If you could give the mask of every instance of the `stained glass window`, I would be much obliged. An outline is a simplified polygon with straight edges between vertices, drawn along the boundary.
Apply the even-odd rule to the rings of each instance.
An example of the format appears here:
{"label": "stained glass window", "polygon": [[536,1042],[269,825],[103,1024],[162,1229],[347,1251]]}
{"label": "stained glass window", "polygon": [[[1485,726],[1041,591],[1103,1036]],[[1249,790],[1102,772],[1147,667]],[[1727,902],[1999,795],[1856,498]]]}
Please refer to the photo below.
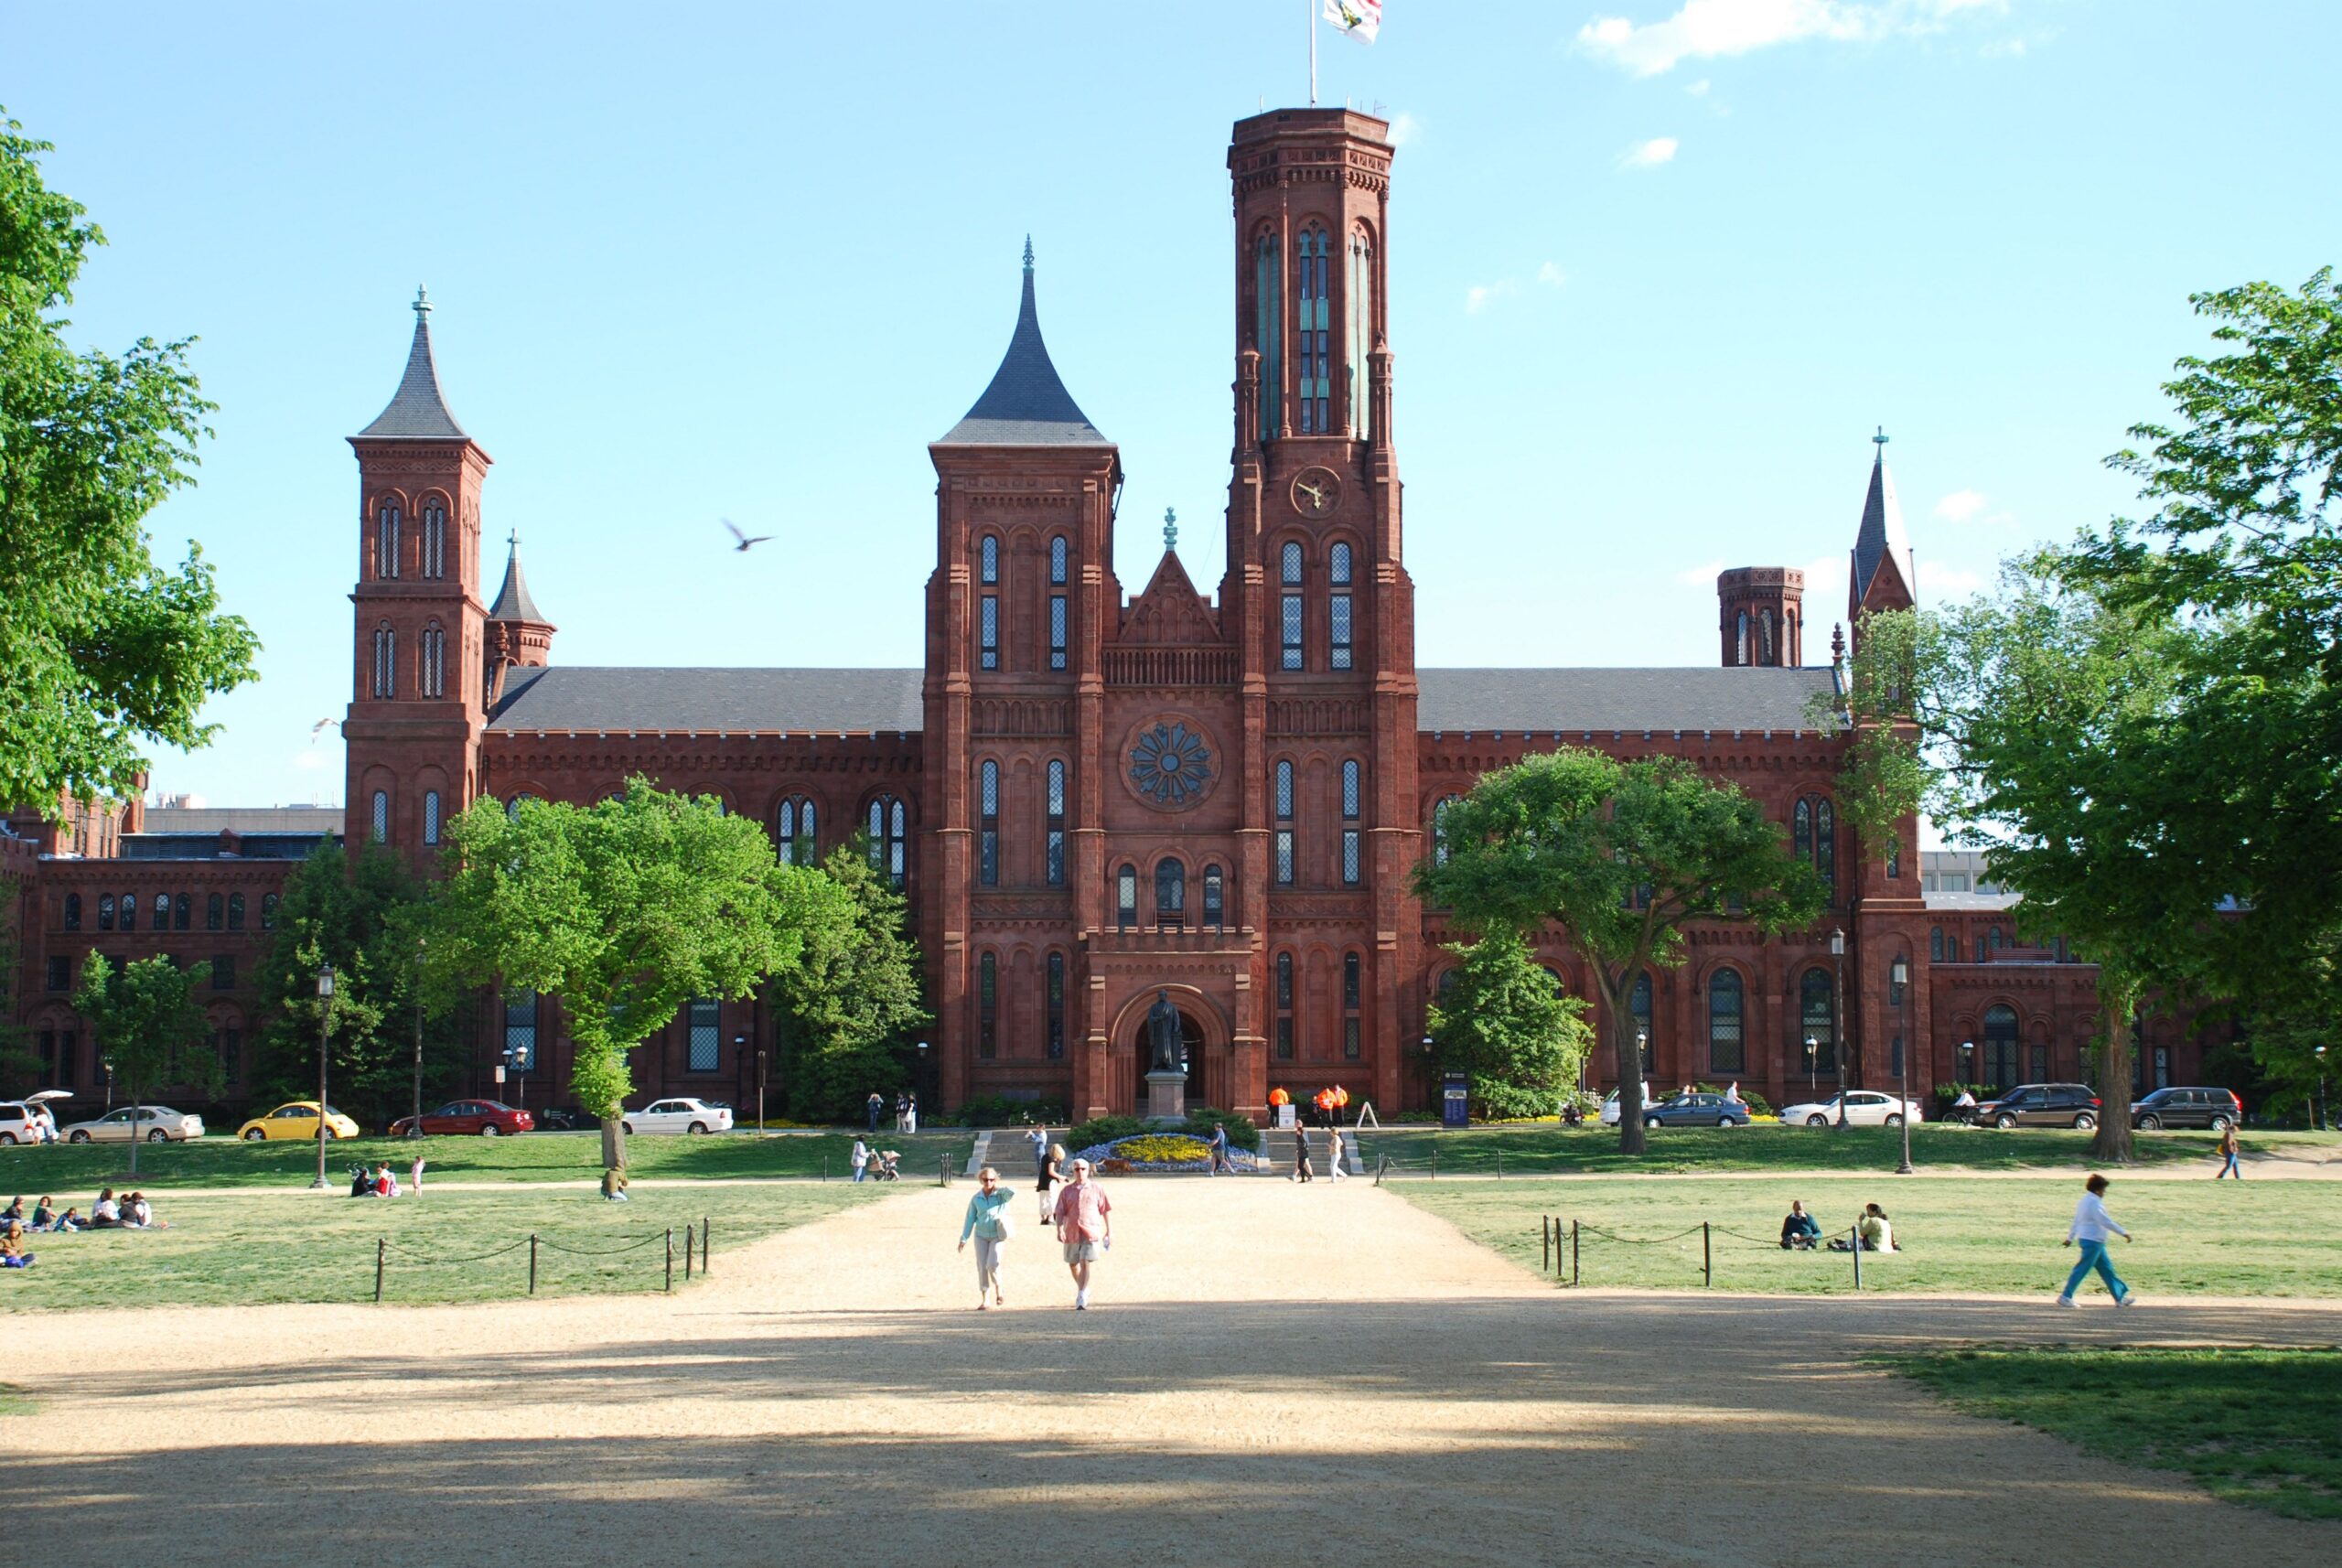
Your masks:
{"label": "stained glass window", "polygon": [[1175,929],[1185,925],[1185,874],[1183,863],[1174,856],[1159,863],[1155,873],[1155,891],[1156,925]]}
{"label": "stained glass window", "polygon": [[982,886],[997,886],[999,881],[999,812],[1000,774],[998,762],[988,759],[980,765],[979,796],[979,879]]}
{"label": "stained glass window", "polygon": [[1264,232],[1254,242],[1254,313],[1253,345],[1262,356],[1261,382],[1262,434],[1273,438],[1281,431],[1280,411],[1284,375],[1283,280],[1277,236]]}
{"label": "stained glass window", "polygon": [[1048,763],[1047,771],[1046,882],[1050,886],[1065,886],[1066,764],[1061,760],[1053,759]]}
{"label": "stained glass window", "polygon": [[1221,867],[1217,864],[1208,864],[1203,871],[1203,922],[1207,927],[1217,929],[1221,928],[1223,921],[1223,886]]}
{"label": "stained glass window", "polygon": [[1323,434],[1330,431],[1329,301],[1330,241],[1326,230],[1313,223],[1305,228],[1298,240],[1296,297],[1298,308],[1295,338],[1300,431],[1305,434]]}
{"label": "stained glass window", "polygon": [[424,532],[422,543],[424,577],[433,579],[444,578],[445,574],[446,510],[444,507],[435,501],[425,503],[423,515]]}
{"label": "stained glass window", "polygon": [[1719,970],[1710,978],[1708,1001],[1709,1047],[1709,1072],[1719,1074],[1736,1074],[1746,1070],[1744,1013],[1745,990],[1742,977],[1735,970]]}

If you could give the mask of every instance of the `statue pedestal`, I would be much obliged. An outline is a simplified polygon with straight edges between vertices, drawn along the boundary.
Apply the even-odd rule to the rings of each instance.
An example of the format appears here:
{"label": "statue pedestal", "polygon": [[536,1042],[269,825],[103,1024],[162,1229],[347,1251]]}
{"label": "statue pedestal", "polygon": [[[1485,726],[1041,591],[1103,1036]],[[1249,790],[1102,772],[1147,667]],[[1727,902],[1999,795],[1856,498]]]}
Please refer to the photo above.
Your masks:
{"label": "statue pedestal", "polygon": [[1186,1121],[1185,1089],[1187,1074],[1175,1069],[1163,1071],[1151,1071],[1146,1074],[1147,1092],[1145,1120],[1152,1124],[1180,1124]]}

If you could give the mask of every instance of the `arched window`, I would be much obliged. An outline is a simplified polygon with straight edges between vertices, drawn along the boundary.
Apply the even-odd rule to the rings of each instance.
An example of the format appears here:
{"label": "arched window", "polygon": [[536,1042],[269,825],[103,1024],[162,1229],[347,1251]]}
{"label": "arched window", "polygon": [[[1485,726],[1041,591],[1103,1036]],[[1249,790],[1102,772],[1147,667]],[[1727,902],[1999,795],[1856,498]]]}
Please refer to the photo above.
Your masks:
{"label": "arched window", "polygon": [[261,906],[261,923],[263,930],[272,930],[275,929],[280,896],[272,892],[263,896]]}
{"label": "arched window", "polygon": [[423,512],[422,575],[429,579],[439,579],[445,576],[446,511],[444,506],[435,500],[425,502]]}
{"label": "arched window", "polygon": [[980,540],[979,552],[980,584],[988,586],[998,585],[1000,579],[1000,542],[996,535],[986,534]]}
{"label": "arched window", "polygon": [[1814,864],[1824,886],[1828,901],[1833,905],[1837,902],[1834,816],[1833,803],[1826,798],[1816,802],[1814,827]]}
{"label": "arched window", "polygon": [[378,508],[375,546],[375,574],[379,579],[397,579],[400,575],[401,530],[402,522],[401,510],[396,505],[385,502]]}
{"label": "arched window", "polygon": [[1273,806],[1275,822],[1273,848],[1274,861],[1274,880],[1278,886],[1293,886],[1295,880],[1295,768],[1291,760],[1278,760],[1274,771]]}
{"label": "arched window", "polygon": [[137,895],[125,893],[121,897],[120,905],[121,930],[131,931],[136,929],[139,902]]}
{"label": "arched window", "polygon": [[978,986],[978,1057],[988,1061],[997,1057],[997,959],[994,953],[986,950],[980,958]]}
{"label": "arched window", "polygon": [[1050,1059],[1059,1059],[1065,1055],[1066,958],[1062,952],[1051,951],[1047,956],[1046,969],[1047,1056]]}
{"label": "arched window", "polygon": [[2004,937],[2002,929],[1999,926],[1993,925],[1988,928],[1986,938],[1989,950],[1995,953],[2003,950],[2004,944]]}
{"label": "arched window", "polygon": [[1452,809],[1461,798],[1452,795],[1439,799],[1434,804],[1432,816],[1431,830],[1433,859],[1435,865],[1447,865],[1450,848],[1447,838],[1447,819]]}
{"label": "arched window", "polygon": [[906,802],[897,798],[883,795],[874,798],[868,809],[867,826],[872,866],[886,875],[893,888],[900,890],[906,886],[908,870],[908,818]]}
{"label": "arched window", "polygon": [[169,928],[171,910],[171,900],[168,894],[157,893],[153,899],[151,929],[158,932],[166,930]]}
{"label": "arched window", "polygon": [[396,633],[389,623],[385,621],[379,624],[373,634],[373,664],[371,688],[372,695],[378,698],[390,698],[395,695]]}
{"label": "arched window", "polygon": [[1800,1052],[1811,1046],[1809,1074],[1836,1075],[1837,1014],[1832,972],[1818,965],[1804,972],[1799,983]]}
{"label": "arched window", "polygon": [[1048,597],[1049,666],[1051,671],[1061,671],[1068,668],[1069,632],[1069,596],[1065,591],[1069,583],[1068,542],[1064,535],[1055,535],[1049,542],[1049,581],[1052,590]]}
{"label": "arched window", "polygon": [[69,893],[63,902],[63,929],[68,931],[77,931],[81,929],[82,918],[82,900],[79,893]]}
{"label": "arched window", "polygon": [[1046,775],[1046,802],[1045,881],[1048,886],[1064,886],[1066,882],[1066,808],[1067,782],[1066,765],[1062,760],[1053,759],[1047,764]]}
{"label": "arched window", "polygon": [[1759,620],[1760,635],[1759,663],[1769,666],[1776,664],[1775,618],[1773,610],[1768,607],[1761,611]]}
{"label": "arched window", "polygon": [[1294,961],[1291,952],[1281,952],[1276,957],[1274,988],[1275,1024],[1274,1050],[1275,1059],[1291,1062],[1295,1055]]}
{"label": "arched window", "polygon": [[1343,1055],[1345,1060],[1359,1060],[1361,1055],[1362,962],[1359,954],[1354,951],[1346,954],[1343,962],[1343,997],[1344,1017]]}
{"label": "arched window", "polygon": [[1254,304],[1253,345],[1262,356],[1261,386],[1262,433],[1272,437],[1281,433],[1281,400],[1284,365],[1283,280],[1278,238],[1273,233],[1262,233],[1253,242]]}
{"label": "arched window", "polygon": [[779,858],[783,864],[808,866],[816,864],[818,849],[816,802],[807,797],[791,797],[781,801],[778,816],[778,832]]}
{"label": "arched window", "polygon": [[1995,1089],[2008,1089],[2019,1083],[2018,1020],[2014,1011],[2006,1005],[1994,1005],[1986,1011],[1983,1020],[1983,1058],[1982,1069],[1984,1083]]}
{"label": "arched window", "polygon": [[535,991],[523,989],[506,992],[503,1004],[503,1056],[509,1071],[524,1074],[534,1069],[537,1045],[540,998]]}
{"label": "arched window", "polygon": [[1812,854],[1812,803],[1810,799],[1800,798],[1793,804],[1792,838],[1793,854],[1798,859],[1810,862]]}
{"label": "arched window", "polygon": [[1158,863],[1155,875],[1155,924],[1161,927],[1178,928],[1185,925],[1185,874],[1183,863],[1174,856]]}
{"label": "arched window", "polygon": [[1939,925],[1930,928],[1929,941],[1929,954],[1931,962],[1945,962],[1944,929]]}
{"label": "arched window", "polygon": [[210,931],[219,931],[225,929],[225,900],[223,895],[214,892],[207,896],[205,929]]}
{"label": "arched window", "polygon": [[1370,436],[1370,393],[1367,357],[1372,349],[1374,311],[1373,252],[1370,238],[1363,228],[1351,231],[1348,257],[1348,328],[1345,336],[1345,362],[1350,431],[1359,439]]}
{"label": "arched window", "polygon": [[1069,545],[1065,535],[1056,535],[1051,538],[1049,545],[1049,582],[1054,586],[1066,586],[1069,583]]}
{"label": "arched window", "polygon": [[1734,662],[1746,667],[1749,662],[1749,617],[1745,609],[1737,612]]}
{"label": "arched window", "polygon": [[114,895],[102,893],[98,899],[97,918],[97,929],[102,931],[112,931],[114,928],[115,904]]}
{"label": "arched window", "polygon": [[1280,603],[1281,669],[1296,671],[1304,668],[1304,616],[1303,598],[1304,553],[1301,543],[1288,541],[1281,549],[1280,580],[1284,588]]}
{"label": "arched window", "polygon": [[1348,591],[1353,576],[1351,546],[1345,542],[1336,542],[1329,551],[1329,582],[1333,589],[1328,603],[1329,668],[1338,671],[1350,670],[1353,662],[1352,599]]}
{"label": "arched window", "polygon": [[389,794],[383,790],[375,790],[371,796],[371,838],[375,843],[387,843],[390,824]]}
{"label": "arched window", "polygon": [[176,896],[173,901],[172,929],[176,931],[185,931],[191,929],[193,903],[192,895],[183,892]]}
{"label": "arched window", "polygon": [[1305,227],[1298,240],[1296,297],[1298,307],[1295,345],[1298,358],[1296,392],[1299,403],[1300,429],[1303,434],[1323,434],[1330,431],[1330,240],[1325,229],[1313,222]]}
{"label": "arched window", "polygon": [[1650,977],[1647,972],[1638,974],[1630,995],[1628,1009],[1632,1026],[1640,1042],[1641,1071],[1646,1074],[1652,1072],[1656,1040],[1652,1014],[1652,986]]}
{"label": "arched window", "polygon": [[445,632],[435,620],[427,624],[420,635],[418,645],[418,687],[420,696],[436,699],[444,694]]}
{"label": "arched window", "polygon": [[1224,917],[1224,891],[1221,867],[1216,863],[1206,865],[1203,873],[1203,899],[1202,920],[1206,927],[1214,929],[1222,929]]}
{"label": "arched window", "polygon": [[425,790],[424,797],[423,842],[425,846],[437,846],[441,841],[441,819],[442,799],[438,789]]}
{"label": "arched window", "polygon": [[1708,991],[1709,1072],[1715,1074],[1738,1074],[1746,1071],[1744,983],[1738,972],[1724,968],[1711,976]]}
{"label": "arched window", "polygon": [[1134,866],[1125,864],[1116,873],[1116,918],[1118,929],[1127,930],[1134,929],[1137,923],[1137,874]]}
{"label": "arched window", "polygon": [[505,810],[509,821],[517,821],[524,802],[536,799],[532,795],[522,791],[509,798],[505,803]]}
{"label": "arched window", "polygon": [[979,881],[981,886],[997,886],[999,882],[999,817],[1000,771],[997,760],[986,759],[979,767]]}
{"label": "arched window", "polygon": [[229,895],[227,904],[227,929],[231,931],[240,931],[245,929],[246,916],[246,898],[243,893],[236,892]]}
{"label": "arched window", "polygon": [[1898,832],[1889,842],[1885,860],[1885,875],[1891,879],[1899,879],[1901,873],[1901,843]]}
{"label": "arched window", "polygon": [[1341,811],[1342,815],[1340,878],[1344,886],[1359,886],[1362,879],[1361,828],[1361,767],[1357,759],[1346,759],[1341,766]]}

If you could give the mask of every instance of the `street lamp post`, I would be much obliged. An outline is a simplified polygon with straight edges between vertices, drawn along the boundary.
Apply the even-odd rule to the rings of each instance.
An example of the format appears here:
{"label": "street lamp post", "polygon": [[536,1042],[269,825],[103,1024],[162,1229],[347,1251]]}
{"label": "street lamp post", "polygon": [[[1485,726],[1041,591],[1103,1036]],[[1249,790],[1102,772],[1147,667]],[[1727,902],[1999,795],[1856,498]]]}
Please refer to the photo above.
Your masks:
{"label": "street lamp post", "polygon": [[929,1042],[923,1039],[916,1043],[916,1083],[918,1087],[914,1093],[914,1104],[917,1091],[925,1090],[928,1082],[927,1074]]}
{"label": "street lamp post", "polygon": [[[764,1129],[764,1051],[760,1046],[756,1052],[757,1124],[760,1133]],[[747,1044],[747,1036],[736,1035],[734,1041],[736,1058]]]}
{"label": "street lamp post", "polygon": [[316,1190],[328,1189],[326,1144],[328,1137],[328,1049],[331,1011],[335,992],[335,972],[329,963],[319,968],[316,981],[317,994],[320,1004],[320,1024],[318,1062],[317,1167],[312,1187]]}
{"label": "street lamp post", "polygon": [[423,1051],[424,1009],[423,970],[427,946],[427,939],[418,938],[412,1086],[413,1107],[409,1135],[418,1139],[422,1136],[424,1055]]}
{"label": "street lamp post", "polygon": [[1846,1094],[1849,1078],[1855,1076],[1847,1070],[1853,1056],[1849,1040],[1849,1020],[1846,1015],[1844,974],[1845,937],[1842,928],[1832,930],[1829,948],[1833,957],[1835,1004],[1833,1021],[1833,1052],[1838,1079],[1836,1127],[1846,1127]]}
{"label": "street lamp post", "polygon": [[1637,1035],[1637,1046],[1636,1065],[1638,1087],[1638,1105],[1642,1109],[1647,1109],[1647,1094],[1649,1065],[1648,1056],[1649,1043],[1649,1031],[1638,1027]]}
{"label": "street lamp post", "polygon": [[1973,1042],[1964,1040],[1959,1044],[1960,1066],[1960,1081],[1963,1086],[1975,1083],[1973,1064],[1975,1047]]}
{"label": "street lamp post", "polygon": [[1809,1102],[1818,1096],[1818,1077],[1817,1061],[1819,1044],[1817,1036],[1810,1035],[1803,1041],[1809,1067]]}
{"label": "street lamp post", "polygon": [[[1907,1036],[1898,1064],[1902,1136],[1901,1160],[1896,1174],[1914,1174],[1910,1155],[1911,1103],[1908,1091],[1908,1059],[1910,1049]],[[1907,996],[1909,968],[1907,959],[1899,953],[1893,961],[1890,972],[1891,981],[1898,995]]]}
{"label": "street lamp post", "polygon": [[2316,1126],[2319,1131],[2326,1131],[2328,1127],[2326,1066],[2328,1047],[2322,1044],[2314,1048],[2318,1072],[2318,1086]]}

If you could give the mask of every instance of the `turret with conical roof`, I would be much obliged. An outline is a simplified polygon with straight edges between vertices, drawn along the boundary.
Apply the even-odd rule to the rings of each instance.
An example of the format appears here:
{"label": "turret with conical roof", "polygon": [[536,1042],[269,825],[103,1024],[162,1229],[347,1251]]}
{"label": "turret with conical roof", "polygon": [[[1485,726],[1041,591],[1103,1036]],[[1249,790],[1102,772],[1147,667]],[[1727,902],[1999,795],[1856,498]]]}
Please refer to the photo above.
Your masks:
{"label": "turret with conical roof", "polygon": [[390,403],[371,424],[359,433],[358,439],[470,440],[447,406],[437,378],[428,320],[432,307],[424,289],[419,285],[413,307],[416,317],[406,369]]}
{"label": "turret with conical roof", "polygon": [[487,617],[487,656],[490,680],[486,701],[492,707],[501,694],[506,671],[512,667],[543,667],[549,664],[551,640],[557,628],[538,609],[530,592],[518,554],[518,531],[508,535],[508,562],[500,590]]}
{"label": "turret with conical roof", "polygon": [[1024,251],[1022,295],[1018,317],[1007,350],[990,383],[963,417],[937,445],[1041,446],[1111,444],[1079,408],[1054,367],[1037,323],[1033,252],[1028,235]]}
{"label": "turret with conical roof", "polygon": [[1876,450],[1857,537],[1850,556],[1849,617],[1859,646],[1862,618],[1869,613],[1913,607],[1916,604],[1916,563],[1890,471],[1885,467],[1884,455],[1886,440],[1882,426],[1874,439]]}

